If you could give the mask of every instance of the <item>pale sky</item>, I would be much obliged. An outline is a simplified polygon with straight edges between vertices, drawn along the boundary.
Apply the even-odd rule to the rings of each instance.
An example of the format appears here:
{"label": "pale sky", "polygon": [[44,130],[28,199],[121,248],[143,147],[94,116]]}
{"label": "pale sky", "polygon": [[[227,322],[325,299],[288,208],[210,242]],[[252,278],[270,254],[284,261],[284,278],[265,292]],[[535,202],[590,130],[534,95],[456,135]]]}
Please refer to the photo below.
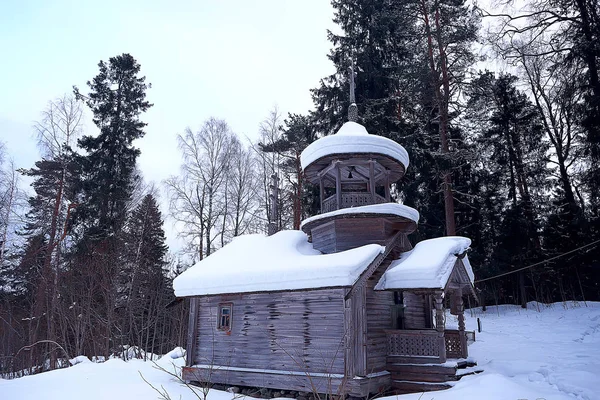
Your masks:
{"label": "pale sky", "polygon": [[[29,168],[39,157],[31,127],[49,101],[71,91],[76,84],[84,94],[88,91],[86,83],[98,73],[98,61],[126,52],[132,54],[141,65],[141,72],[152,85],[147,98],[155,105],[141,118],[148,123],[145,137],[135,143],[143,152],[138,161],[146,180],[158,182],[179,172],[180,158],[175,137],[187,127],[197,128],[210,116],[225,119],[237,134],[255,139],[261,122],[276,104],[284,116],[289,112],[304,113],[312,107],[309,89],[316,87],[320,79],[335,71],[326,56],[331,46],[326,39],[326,29],[336,29],[332,21],[333,11],[328,0],[152,1],[106,0],[102,1],[30,0],[0,0],[0,138],[18,167]],[[180,247],[168,220],[165,225],[171,247]],[[85,133],[95,133],[95,127],[90,123]]]}

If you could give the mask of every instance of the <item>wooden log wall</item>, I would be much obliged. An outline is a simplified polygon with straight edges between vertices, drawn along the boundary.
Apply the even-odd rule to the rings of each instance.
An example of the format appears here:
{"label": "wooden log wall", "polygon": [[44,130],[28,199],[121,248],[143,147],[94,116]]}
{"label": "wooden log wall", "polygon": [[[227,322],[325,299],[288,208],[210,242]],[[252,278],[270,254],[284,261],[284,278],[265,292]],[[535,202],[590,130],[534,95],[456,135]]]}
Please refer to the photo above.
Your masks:
{"label": "wooden log wall", "polygon": [[336,252],[336,239],[335,220],[334,220],[316,227],[311,230],[311,236],[314,248],[326,254],[330,254]]}
{"label": "wooden log wall", "polygon": [[394,258],[394,254],[412,249],[406,234],[395,232],[393,237],[386,242],[386,250],[380,261],[374,260],[373,265],[366,270],[346,296],[346,313],[345,330],[350,333],[347,338],[346,351],[346,376],[365,376],[386,370],[387,343],[385,330],[393,327],[392,314],[394,303],[393,291],[375,291],[374,288]]}
{"label": "wooden log wall", "polygon": [[[373,373],[386,370],[387,362],[387,341],[386,330],[394,328],[394,322],[392,319],[392,309],[395,305],[394,300],[394,295],[392,291],[375,291],[374,288],[391,263],[399,253],[411,250],[412,248],[409,240],[405,234],[402,234],[394,248],[390,249],[390,254],[374,273],[369,277],[366,287],[367,341],[367,373]],[[391,224],[387,223],[384,226],[386,234],[391,236],[397,232],[393,230]]]}
{"label": "wooden log wall", "polygon": [[[344,289],[321,289],[323,290],[250,294],[238,295],[217,295],[198,298],[198,318],[196,326],[194,364],[214,365],[228,367],[321,373],[344,373]],[[217,316],[219,303],[232,303],[232,326],[229,332],[217,329]]]}
{"label": "wooden log wall", "polygon": [[[295,375],[276,373],[265,371],[256,372],[192,367],[185,367],[182,372],[184,381],[193,382],[226,382],[231,385],[238,385],[262,388],[273,388],[296,391],[319,393],[327,395],[336,395],[345,394],[357,397],[373,397],[369,395],[385,392],[392,386],[391,374],[377,374],[363,378],[356,378],[350,379],[338,375],[312,376],[304,374]],[[326,396],[320,398],[336,398],[333,396]]]}
{"label": "wooden log wall", "polygon": [[369,279],[367,282],[366,305],[367,323],[367,372],[372,373],[386,370],[387,360],[387,341],[386,330],[393,329],[392,312],[392,308],[394,305],[394,295],[392,291],[375,291],[374,288],[385,271],[389,266],[392,258],[388,258]]}
{"label": "wooden log wall", "polygon": [[432,327],[431,296],[426,294],[417,294],[408,292],[404,292],[404,302],[405,308],[404,312],[405,324],[405,329],[427,329]]}
{"label": "wooden log wall", "polygon": [[189,356],[195,354],[196,347],[196,343],[195,336],[198,314],[198,298],[196,297],[185,299],[190,302],[189,312],[188,327],[188,331],[186,347],[186,354],[188,355],[186,359],[186,366],[191,366],[194,362],[194,357]]}
{"label": "wooden log wall", "polygon": [[190,382],[202,382],[221,383],[234,386],[246,386],[260,388],[268,388],[317,393],[336,395],[341,393],[346,390],[346,379],[337,375],[330,375],[322,376],[302,374],[288,374],[276,373],[269,371],[250,371],[226,369],[188,367],[183,369],[183,379]]}
{"label": "wooden log wall", "polygon": [[[311,235],[314,248],[326,254],[338,252],[362,246],[368,244],[376,244],[385,245],[390,238],[399,231],[410,231],[414,224],[411,222],[392,223],[384,218],[358,218],[349,217],[345,218],[339,218],[328,222],[311,229]],[[407,249],[411,249],[409,242]]]}

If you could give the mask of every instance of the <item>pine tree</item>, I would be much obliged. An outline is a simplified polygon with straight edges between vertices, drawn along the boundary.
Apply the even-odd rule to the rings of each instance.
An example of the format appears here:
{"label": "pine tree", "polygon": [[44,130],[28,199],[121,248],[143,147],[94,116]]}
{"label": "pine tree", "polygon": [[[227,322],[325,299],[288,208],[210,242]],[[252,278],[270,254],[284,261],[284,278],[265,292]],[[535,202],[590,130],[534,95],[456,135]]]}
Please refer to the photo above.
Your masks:
{"label": "pine tree", "polygon": [[[21,233],[29,240],[41,237],[45,244],[43,261],[39,273],[35,275],[34,287],[36,288],[34,307],[30,312],[44,322],[43,328],[33,334],[34,339],[42,338],[56,341],[59,329],[58,311],[60,299],[59,293],[64,266],[61,259],[65,248],[63,241],[67,233],[67,221],[70,208],[67,204],[73,200],[73,190],[75,179],[73,173],[73,163],[65,153],[49,160],[43,159],[35,163],[35,167],[27,170],[20,170],[24,175],[33,178],[32,186],[36,194],[29,198],[29,209],[26,222]],[[54,363],[50,362],[50,367],[54,369]],[[56,359],[51,356],[51,362]]]}
{"label": "pine tree", "polygon": [[[492,207],[484,212],[489,218],[495,220],[496,230],[489,233],[486,242],[493,250],[488,252],[490,264],[494,265],[502,272],[522,266],[539,258],[541,253],[540,224],[541,205],[549,173],[546,164],[547,145],[543,140],[543,129],[541,119],[537,110],[524,93],[520,92],[516,89],[517,78],[509,75],[501,75],[497,78],[491,73],[487,72],[480,75],[473,83],[469,91],[468,114],[471,129],[475,134],[479,169],[479,179],[494,195],[495,201],[488,200],[482,205]],[[526,303],[525,278],[521,273],[518,284],[519,292],[513,298],[520,298],[522,305]],[[500,221],[492,216],[495,214],[503,216]]]}

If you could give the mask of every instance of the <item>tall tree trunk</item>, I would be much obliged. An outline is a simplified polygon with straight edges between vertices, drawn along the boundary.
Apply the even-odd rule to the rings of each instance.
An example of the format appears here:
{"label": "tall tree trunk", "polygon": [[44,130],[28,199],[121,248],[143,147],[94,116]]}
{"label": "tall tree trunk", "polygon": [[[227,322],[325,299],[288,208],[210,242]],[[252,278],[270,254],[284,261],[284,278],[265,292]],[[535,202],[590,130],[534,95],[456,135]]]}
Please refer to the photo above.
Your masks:
{"label": "tall tree trunk", "polygon": [[[439,4],[435,1],[435,10],[436,40],[438,45],[439,61],[441,69],[441,73],[437,70],[434,53],[433,38],[429,17],[428,5],[425,0],[421,0],[421,6],[424,20],[427,39],[430,71],[432,87],[435,95],[439,116],[439,121],[438,128],[441,144],[441,150],[443,157],[448,158],[443,162],[449,162],[450,156],[448,137],[448,128],[449,116],[448,112],[450,91],[446,56],[444,48],[439,17]],[[444,205],[446,225],[446,235],[451,236],[456,234],[454,202],[452,191],[452,171],[445,168],[442,172],[443,183]],[[444,90],[442,94],[442,86]]]}
{"label": "tall tree trunk", "polygon": [[[448,65],[442,35],[442,28],[440,24],[440,10],[439,3],[436,1],[435,17],[438,47],[442,77],[443,94],[440,106],[440,124],[439,126],[442,151],[448,158],[448,163],[450,160],[450,153],[448,141],[449,108],[450,94],[449,78],[447,69]],[[446,235],[451,236],[456,235],[455,215],[454,200],[452,190],[452,170],[447,170],[443,172],[444,180],[444,194],[446,227]]]}
{"label": "tall tree trunk", "polygon": [[296,154],[295,160],[294,161],[296,169],[296,174],[297,180],[296,191],[294,201],[294,218],[293,229],[299,231],[302,217],[302,206],[303,178],[303,174],[300,161],[300,154]]}

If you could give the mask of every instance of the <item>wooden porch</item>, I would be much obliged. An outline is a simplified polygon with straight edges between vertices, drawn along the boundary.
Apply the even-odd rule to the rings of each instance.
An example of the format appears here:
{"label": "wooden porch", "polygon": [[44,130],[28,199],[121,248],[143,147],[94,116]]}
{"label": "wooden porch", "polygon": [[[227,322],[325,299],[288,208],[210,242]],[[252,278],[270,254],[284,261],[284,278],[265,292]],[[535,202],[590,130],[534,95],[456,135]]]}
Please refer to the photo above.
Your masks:
{"label": "wooden porch", "polygon": [[448,330],[440,331],[433,329],[425,330],[386,330],[388,353],[388,358],[392,357],[395,363],[401,362],[410,363],[443,363],[450,359],[456,359],[467,358],[468,354],[467,347],[466,332],[457,330]]}
{"label": "wooden porch", "polygon": [[386,369],[390,372],[391,385],[395,394],[431,391],[448,389],[463,376],[478,372],[480,370],[465,369],[477,365],[467,360],[466,337],[466,331],[448,330],[440,331],[433,329],[426,330],[386,330],[388,347],[387,364]]}
{"label": "wooden porch", "polygon": [[474,332],[465,331],[464,310],[461,288],[457,288],[448,291],[450,303],[450,312],[458,317],[458,329],[445,329],[444,297],[442,290],[431,293],[424,292],[420,295],[405,293],[403,310],[404,320],[401,329],[386,330],[387,353],[386,362],[386,370],[390,372],[392,389],[397,394],[448,389],[464,375],[475,373],[481,371],[471,368],[465,371],[465,368],[473,367],[477,364],[468,360],[468,337],[472,335],[474,341]]}

